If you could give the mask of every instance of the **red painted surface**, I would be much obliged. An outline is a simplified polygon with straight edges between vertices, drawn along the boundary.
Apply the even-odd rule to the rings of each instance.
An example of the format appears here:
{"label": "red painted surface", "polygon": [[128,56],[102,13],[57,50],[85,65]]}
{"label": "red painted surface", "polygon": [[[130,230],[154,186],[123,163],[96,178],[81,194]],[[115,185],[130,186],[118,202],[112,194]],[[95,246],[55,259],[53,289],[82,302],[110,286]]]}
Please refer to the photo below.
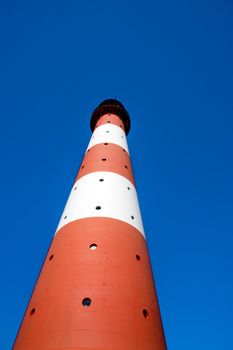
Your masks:
{"label": "red painted surface", "polygon": [[121,120],[117,115],[111,114],[106,114],[102,116],[101,116],[98,121],[95,128],[96,128],[101,125],[108,123],[110,123],[116,125],[120,127],[125,131],[123,122]]}
{"label": "red painted surface", "polygon": [[117,145],[112,143],[102,143],[94,146],[90,148],[85,155],[79,170],[78,175],[75,182],[83,176],[89,173],[97,171],[106,171],[113,172],[119,174],[123,176],[129,180],[134,184],[133,170],[132,169],[129,155],[124,149]]}
{"label": "red painted surface", "polygon": [[[130,225],[117,220],[104,218],[89,218],[75,221],[63,227],[54,238],[23,321],[20,332],[15,343],[14,350],[96,349],[107,350],[162,350],[166,348],[160,316],[145,239],[137,230]],[[82,306],[82,300],[87,297],[91,299],[91,305],[87,307]],[[96,250],[91,250],[90,245],[94,243],[98,246]],[[136,254],[140,257],[137,261]]]}

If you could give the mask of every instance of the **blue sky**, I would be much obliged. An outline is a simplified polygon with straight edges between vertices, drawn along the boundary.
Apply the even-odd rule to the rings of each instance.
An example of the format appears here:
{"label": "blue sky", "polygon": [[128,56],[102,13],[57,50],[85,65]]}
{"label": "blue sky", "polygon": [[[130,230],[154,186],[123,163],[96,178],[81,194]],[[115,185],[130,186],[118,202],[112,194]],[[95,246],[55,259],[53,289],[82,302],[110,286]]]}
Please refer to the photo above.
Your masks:
{"label": "blue sky", "polygon": [[140,202],[159,298],[166,337],[169,350],[233,349],[232,324],[233,302],[232,266],[233,224],[232,220],[233,174],[232,156],[233,106],[233,6],[230,0],[153,1],[107,0],[65,1],[10,1],[0,2],[0,49],[1,183],[1,220],[2,226],[0,263],[1,269],[0,312],[0,348],[6,350],[11,348],[34,284],[61,214],[90,136],[89,121],[92,110],[105,98],[118,97],[125,105],[131,116],[132,128],[128,138]]}

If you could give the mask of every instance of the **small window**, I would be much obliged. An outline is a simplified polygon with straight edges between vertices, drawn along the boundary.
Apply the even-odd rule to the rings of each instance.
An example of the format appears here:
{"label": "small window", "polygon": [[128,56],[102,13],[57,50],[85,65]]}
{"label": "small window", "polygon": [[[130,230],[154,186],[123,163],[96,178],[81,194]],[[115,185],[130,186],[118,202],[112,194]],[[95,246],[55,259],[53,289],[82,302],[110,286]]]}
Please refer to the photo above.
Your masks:
{"label": "small window", "polygon": [[96,250],[97,248],[97,244],[94,243],[89,246],[90,250]]}
{"label": "small window", "polygon": [[91,304],[91,299],[87,297],[82,300],[82,305],[85,307],[89,307]]}
{"label": "small window", "polygon": [[145,309],[143,309],[143,315],[145,319],[148,319],[149,318],[149,314],[147,310]]}
{"label": "small window", "polygon": [[34,308],[32,308],[30,312],[30,316],[33,316],[35,313],[36,309]]}

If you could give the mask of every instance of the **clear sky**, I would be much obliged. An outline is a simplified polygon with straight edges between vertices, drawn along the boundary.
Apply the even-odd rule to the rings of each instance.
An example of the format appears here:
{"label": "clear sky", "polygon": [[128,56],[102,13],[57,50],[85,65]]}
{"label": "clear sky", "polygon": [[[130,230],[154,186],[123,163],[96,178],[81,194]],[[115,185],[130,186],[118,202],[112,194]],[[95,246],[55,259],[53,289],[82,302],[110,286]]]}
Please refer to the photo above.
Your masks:
{"label": "clear sky", "polygon": [[233,166],[232,161],[233,139],[233,5],[231,0],[143,0],[30,1],[4,0],[0,2],[0,53],[1,183],[1,235],[0,350],[7,350],[11,348],[33,287],[61,214],[90,136],[89,121],[92,110],[105,98],[118,97],[125,105],[131,116],[132,128],[128,138],[140,202],[158,293],[166,337],[169,350],[232,350],[233,278],[233,220]]}

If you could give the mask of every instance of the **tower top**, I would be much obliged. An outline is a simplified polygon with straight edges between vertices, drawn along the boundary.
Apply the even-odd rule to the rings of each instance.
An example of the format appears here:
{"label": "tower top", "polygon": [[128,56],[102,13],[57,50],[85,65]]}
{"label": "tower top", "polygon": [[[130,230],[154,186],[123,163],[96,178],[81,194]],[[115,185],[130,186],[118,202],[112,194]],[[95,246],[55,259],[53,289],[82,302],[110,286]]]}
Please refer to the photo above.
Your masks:
{"label": "tower top", "polygon": [[126,134],[129,134],[128,133],[130,129],[130,118],[128,113],[122,103],[115,99],[106,99],[98,105],[94,111],[93,111],[90,123],[91,130],[94,131],[96,124],[101,116],[108,113],[111,113],[116,115],[121,119],[124,124]]}

